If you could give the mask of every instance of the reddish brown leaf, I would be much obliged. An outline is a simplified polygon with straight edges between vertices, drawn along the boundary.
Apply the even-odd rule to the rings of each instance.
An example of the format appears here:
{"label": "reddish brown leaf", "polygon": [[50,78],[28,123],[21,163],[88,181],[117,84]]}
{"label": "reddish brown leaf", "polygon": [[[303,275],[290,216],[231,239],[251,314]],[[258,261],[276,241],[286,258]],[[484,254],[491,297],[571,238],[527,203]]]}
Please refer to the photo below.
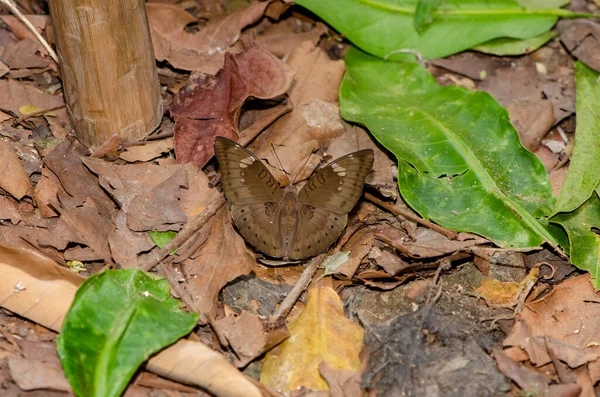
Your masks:
{"label": "reddish brown leaf", "polygon": [[31,188],[31,183],[28,175],[24,168],[23,164],[17,155],[12,144],[3,140],[0,140],[0,168],[3,172],[0,172],[0,187],[9,193],[18,200],[19,200],[29,192]]}
{"label": "reddish brown leaf", "polygon": [[292,80],[293,72],[281,61],[258,46],[254,46],[239,54],[227,54],[224,67],[214,76],[203,74],[192,76],[176,98],[169,111],[176,121],[175,130],[175,152],[178,163],[192,162],[203,167],[213,155],[213,145],[215,136],[225,136],[236,140],[237,124],[241,107],[245,100],[250,96],[263,99],[276,97],[286,92]]}

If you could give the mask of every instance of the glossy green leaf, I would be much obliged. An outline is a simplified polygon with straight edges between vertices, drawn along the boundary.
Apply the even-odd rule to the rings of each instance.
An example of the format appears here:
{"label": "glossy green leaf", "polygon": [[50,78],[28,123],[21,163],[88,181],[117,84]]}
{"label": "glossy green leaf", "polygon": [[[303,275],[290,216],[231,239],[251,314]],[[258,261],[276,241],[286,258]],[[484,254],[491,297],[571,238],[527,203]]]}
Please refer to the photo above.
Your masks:
{"label": "glossy green leaf", "polygon": [[471,49],[481,52],[500,56],[517,55],[521,55],[530,53],[538,49],[554,37],[556,36],[556,32],[548,31],[550,32],[545,32],[538,36],[532,38],[520,40],[507,38],[500,38],[474,47]]}
{"label": "glossy green leaf", "polygon": [[433,22],[425,26],[421,35],[415,28],[414,21],[418,0],[338,0],[334,1],[312,0],[295,0],[296,3],[312,11],[331,25],[357,46],[369,53],[384,59],[405,59],[404,51],[409,50],[417,51],[426,58],[438,58],[448,56],[499,38],[526,39],[536,37],[550,30],[559,17],[589,16],[592,14],[576,14],[560,8],[528,9],[513,0],[444,0],[439,7],[424,15],[431,15]]}
{"label": "glossy green leaf", "polygon": [[77,396],[96,397],[111,397],[120,395],[139,366],[153,354],[176,341],[191,331],[197,323],[199,315],[179,310],[180,302],[170,297],[168,281],[134,269],[126,270],[111,270],[96,274],[88,278],[78,290],[57,341],[57,349],[65,374]]}
{"label": "glossy green leaf", "polygon": [[398,162],[398,183],[403,199],[422,216],[448,228],[478,233],[505,247],[537,247],[546,240],[557,246],[558,241],[537,218],[545,215],[553,203],[551,188],[546,170],[537,157],[522,147],[515,129],[510,123],[507,111],[489,94],[453,86],[441,88],[425,69],[414,63],[400,63],[383,61],[351,48],[346,55],[347,73],[343,80],[340,95],[341,112],[345,119],[365,125],[380,143],[396,155]]}
{"label": "glossy green leaf", "polygon": [[596,289],[600,289],[600,233],[600,202],[600,198],[594,193],[588,200],[575,211],[568,213],[562,213],[553,217],[550,221],[561,225],[567,231],[571,246],[570,260],[577,267],[590,273],[592,283]]}
{"label": "glossy green leaf", "polygon": [[600,82],[597,81],[600,75],[580,62],[576,62],[575,67],[576,91],[576,110],[577,114],[576,123],[575,143],[567,175],[560,192],[554,209],[555,213],[562,212],[570,212],[575,210],[591,196],[600,182]]}

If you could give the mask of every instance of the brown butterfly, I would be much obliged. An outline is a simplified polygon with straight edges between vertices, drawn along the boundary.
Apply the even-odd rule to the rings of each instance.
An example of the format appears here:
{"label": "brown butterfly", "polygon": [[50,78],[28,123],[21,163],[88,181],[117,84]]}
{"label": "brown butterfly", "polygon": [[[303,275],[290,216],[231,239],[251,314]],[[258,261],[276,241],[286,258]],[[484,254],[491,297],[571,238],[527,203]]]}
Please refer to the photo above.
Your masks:
{"label": "brown butterfly", "polygon": [[349,154],[338,159],[313,174],[298,193],[294,184],[283,188],[258,158],[248,150],[233,141],[223,137],[217,137],[214,146],[215,154],[219,163],[224,193],[230,202],[234,221],[239,231],[247,241],[258,250],[273,258],[302,259],[319,254],[336,241],[346,224],[348,212],[355,206],[360,196],[365,179],[374,162],[374,152],[368,149]]}

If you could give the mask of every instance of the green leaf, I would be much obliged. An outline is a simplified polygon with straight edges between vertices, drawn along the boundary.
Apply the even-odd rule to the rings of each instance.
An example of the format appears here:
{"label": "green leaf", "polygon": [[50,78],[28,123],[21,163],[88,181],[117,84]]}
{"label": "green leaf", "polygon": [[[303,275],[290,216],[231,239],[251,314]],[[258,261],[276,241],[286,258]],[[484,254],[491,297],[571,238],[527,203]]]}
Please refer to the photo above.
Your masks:
{"label": "green leaf", "polygon": [[600,289],[600,234],[600,198],[594,193],[588,200],[575,211],[568,213],[562,213],[557,215],[550,219],[550,221],[561,225],[566,231],[570,240],[571,250],[570,256],[571,262],[579,268],[590,272],[590,278],[592,283],[597,290]]}
{"label": "green leaf", "polygon": [[600,85],[598,81],[599,75],[579,61],[575,65],[576,93],[576,109],[577,113],[576,124],[576,139],[567,175],[559,195],[554,209],[555,213],[562,212],[570,212],[576,209],[591,196],[600,182]]}
{"label": "green leaf", "polygon": [[405,59],[407,50],[417,51],[426,58],[441,58],[499,38],[526,39],[539,36],[551,29],[559,17],[599,17],[592,14],[578,14],[562,9],[526,9],[514,0],[447,0],[442,2],[439,8],[431,11],[432,23],[424,27],[422,34],[418,34],[414,22],[418,0],[338,0],[334,1],[312,0],[296,0],[295,2],[315,13],[348,38],[351,42],[365,51],[384,59]]}
{"label": "green leaf", "polygon": [[139,366],[154,353],[171,344],[190,332],[198,322],[198,314],[180,311],[180,302],[170,297],[168,281],[134,269],[126,270],[109,270],[89,277],[78,290],[71,308],[64,321],[61,332],[57,339],[57,350],[65,373],[76,395],[90,397],[111,397],[120,395]]}
{"label": "green leaf", "polygon": [[419,0],[416,9],[414,19],[414,27],[416,31],[420,34],[424,31],[425,27],[433,22],[433,12],[438,8],[441,3],[441,0]]}
{"label": "green leaf", "polygon": [[[147,231],[152,240],[159,248],[163,248],[167,244],[176,237],[177,233],[173,231]],[[173,255],[177,252],[177,248],[174,248],[168,255]]]}
{"label": "green leaf", "polygon": [[398,182],[400,191],[406,202],[422,216],[448,228],[479,233],[505,247],[537,247],[546,240],[557,246],[558,241],[537,218],[547,213],[553,202],[551,188],[546,170],[537,157],[522,147],[515,129],[509,121],[508,113],[495,99],[485,92],[475,92],[456,86],[440,87],[425,69],[414,63],[385,62],[350,47],[346,57],[347,73],[343,80],[340,95],[341,110],[343,118],[366,125],[378,141],[396,155],[398,162]]}
{"label": "green leaf", "polygon": [[501,38],[492,40],[486,43],[474,47],[471,49],[481,52],[500,56],[517,55],[521,55],[530,53],[536,50],[545,44],[554,37],[556,36],[556,32],[548,31],[550,32],[545,32],[538,36],[532,38],[520,40],[520,39]]}

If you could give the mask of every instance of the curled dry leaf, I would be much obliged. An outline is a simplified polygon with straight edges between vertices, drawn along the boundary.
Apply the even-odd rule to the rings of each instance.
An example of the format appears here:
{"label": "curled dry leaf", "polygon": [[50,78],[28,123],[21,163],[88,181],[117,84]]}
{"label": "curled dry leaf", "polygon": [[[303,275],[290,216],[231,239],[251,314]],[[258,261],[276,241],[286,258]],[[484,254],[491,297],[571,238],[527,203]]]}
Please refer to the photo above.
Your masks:
{"label": "curled dry leaf", "polygon": [[18,200],[24,197],[31,190],[31,183],[22,163],[18,157],[13,147],[10,143],[0,139],[0,168],[3,172],[0,172],[0,187],[9,193]]}
{"label": "curled dry leaf", "polygon": [[[84,278],[69,271],[43,256],[27,250],[10,248],[0,245],[0,306],[54,331],[59,332],[65,316],[73,300],[78,286],[83,282]],[[149,360],[147,368],[151,371],[164,377],[203,388],[217,396],[229,397],[240,396],[256,397],[273,396],[274,394],[243,375],[236,369],[221,355],[199,342],[181,340],[165,349]]]}
{"label": "curled dry leaf", "polygon": [[196,70],[211,74],[215,73],[223,66],[223,58],[225,51],[239,39],[241,30],[245,27],[258,21],[263,15],[270,1],[254,2],[247,7],[225,16],[213,18],[196,33],[190,33],[185,30],[188,25],[197,22],[194,17],[175,5],[156,2],[146,4],[148,19],[156,58],[160,61],[167,60],[174,68],[186,70]]}
{"label": "curled dry leaf", "polygon": [[[174,131],[176,159],[178,163],[192,162],[202,167],[213,155],[213,145],[215,136],[223,136],[236,140],[237,125],[241,108],[245,100],[250,96],[261,99],[273,98],[286,92],[293,80],[293,72],[288,66],[259,46],[253,46],[239,54],[226,54],[224,67],[214,76],[203,74],[191,76],[185,87],[179,92],[169,110],[176,121]],[[225,86],[230,88],[223,91]]]}

